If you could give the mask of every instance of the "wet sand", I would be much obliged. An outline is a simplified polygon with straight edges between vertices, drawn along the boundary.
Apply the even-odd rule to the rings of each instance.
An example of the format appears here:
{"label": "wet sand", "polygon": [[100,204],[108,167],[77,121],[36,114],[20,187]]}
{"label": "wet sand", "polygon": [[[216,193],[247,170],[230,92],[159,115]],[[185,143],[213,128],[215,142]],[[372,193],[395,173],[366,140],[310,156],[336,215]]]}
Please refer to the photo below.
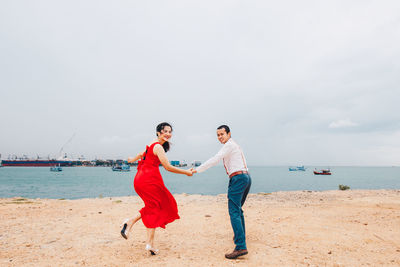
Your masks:
{"label": "wet sand", "polygon": [[120,236],[120,223],[126,218],[135,214],[143,205],[139,197],[122,197],[70,200],[31,199],[13,198],[0,200],[0,266],[234,266],[396,266],[400,266],[400,190],[349,190],[351,191],[297,192],[285,192],[250,194],[244,207],[246,222],[248,254],[236,260],[226,260],[224,254],[233,250],[234,246],[232,239],[233,235],[228,215],[226,195],[208,196],[179,194],[175,195],[181,219],[167,225],[165,230],[159,228],[156,232],[155,246],[160,250],[159,255],[149,256],[145,250],[146,231],[140,220],[133,228],[127,241]]}

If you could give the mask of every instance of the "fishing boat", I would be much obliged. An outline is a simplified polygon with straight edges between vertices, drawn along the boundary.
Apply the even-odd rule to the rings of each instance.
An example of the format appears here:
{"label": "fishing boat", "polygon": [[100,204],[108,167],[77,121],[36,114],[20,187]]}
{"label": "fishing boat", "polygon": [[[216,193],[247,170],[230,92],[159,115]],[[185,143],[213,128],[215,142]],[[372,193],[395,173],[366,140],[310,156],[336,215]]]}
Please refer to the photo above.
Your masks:
{"label": "fishing boat", "polygon": [[197,167],[201,165],[201,161],[198,161],[196,160],[191,163],[192,167]]}
{"label": "fishing boat", "polygon": [[187,163],[185,161],[173,160],[171,162],[170,160],[170,164],[173,166],[178,167],[186,167],[187,165]]}
{"label": "fishing boat", "polygon": [[316,175],[331,175],[331,173],[330,169],[323,169],[319,171],[315,170],[312,172]]}
{"label": "fishing boat", "polygon": [[299,166],[295,167],[289,167],[289,171],[305,171],[306,170],[304,166]]}
{"label": "fishing boat", "polygon": [[58,172],[62,171],[62,168],[59,164],[58,166],[54,166],[50,167],[50,171],[54,172]]}
{"label": "fishing boat", "polygon": [[131,171],[130,170],[130,166],[126,164],[122,164],[124,165],[115,165],[112,167],[112,171],[127,172]]}

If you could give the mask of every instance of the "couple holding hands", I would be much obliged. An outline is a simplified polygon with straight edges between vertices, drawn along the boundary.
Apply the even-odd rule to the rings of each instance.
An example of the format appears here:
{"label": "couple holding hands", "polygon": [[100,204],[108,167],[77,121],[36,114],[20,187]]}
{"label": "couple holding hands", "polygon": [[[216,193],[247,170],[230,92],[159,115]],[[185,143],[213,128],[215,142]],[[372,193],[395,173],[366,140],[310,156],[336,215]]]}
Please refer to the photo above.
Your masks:
{"label": "couple holding hands", "polygon": [[172,166],[167,158],[166,153],[170,147],[169,140],[172,136],[172,126],[168,123],[164,122],[157,125],[156,130],[157,138],[147,146],[145,151],[141,152],[137,156],[128,158],[128,162],[132,163],[139,160],[137,172],[134,181],[134,189],[144,202],[145,206],[141,209],[135,217],[125,220],[122,225],[121,234],[126,240],[133,225],[141,219],[144,225],[147,229],[147,240],[146,249],[151,255],[155,255],[159,252],[154,247],[154,241],[155,231],[157,227],[165,228],[166,224],[170,223],[179,218],[177,204],[173,196],[165,186],[161,175],[159,169],[160,164],[168,171],[175,173],[191,176],[195,173],[202,172],[211,167],[216,165],[222,159],[229,178],[228,197],[228,206],[230,219],[234,234],[235,249],[230,253],[224,254],[227,259],[235,259],[240,256],[248,254],[245,237],[245,225],[242,207],[245,201],[251,185],[251,180],[243,153],[238,145],[231,137],[231,133],[228,126],[222,125],[217,128],[217,137],[223,146],[217,154],[198,167],[186,170]]}

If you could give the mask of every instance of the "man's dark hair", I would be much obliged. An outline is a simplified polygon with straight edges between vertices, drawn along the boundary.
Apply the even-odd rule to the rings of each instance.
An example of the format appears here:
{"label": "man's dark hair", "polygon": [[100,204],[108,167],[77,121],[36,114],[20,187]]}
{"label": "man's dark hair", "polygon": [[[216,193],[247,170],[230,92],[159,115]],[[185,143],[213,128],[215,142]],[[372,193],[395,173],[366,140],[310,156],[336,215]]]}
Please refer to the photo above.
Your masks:
{"label": "man's dark hair", "polygon": [[[156,128],[156,132],[158,133],[162,133],[160,132],[167,126],[169,126],[171,129],[172,132],[172,127],[169,123],[165,122],[161,122],[163,123],[158,124]],[[168,152],[170,148],[170,144],[168,141],[166,142],[162,145],[164,149],[165,152]]]}
{"label": "man's dark hair", "polygon": [[230,132],[230,128],[226,125],[222,125],[218,127],[217,130],[224,129],[225,129],[226,133],[228,134]]}

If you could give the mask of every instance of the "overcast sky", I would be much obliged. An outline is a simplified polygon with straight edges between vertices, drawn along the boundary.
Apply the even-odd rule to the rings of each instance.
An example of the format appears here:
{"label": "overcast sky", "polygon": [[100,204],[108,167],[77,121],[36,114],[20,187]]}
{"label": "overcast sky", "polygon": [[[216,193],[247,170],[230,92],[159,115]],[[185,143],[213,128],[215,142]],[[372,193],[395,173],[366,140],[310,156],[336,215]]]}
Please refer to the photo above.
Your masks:
{"label": "overcast sky", "polygon": [[205,161],[222,147],[216,139],[216,127],[225,123],[231,127],[233,137],[243,148],[249,165],[400,165],[400,1],[388,1],[248,1],[185,1],[98,1],[25,1],[3,0],[0,4],[0,149],[3,160],[12,154],[34,156],[57,156],[62,146],[74,135],[63,150],[73,157],[83,155],[87,158],[126,158],[142,150],[155,135],[155,126],[162,121],[169,121],[175,129],[169,159]]}

